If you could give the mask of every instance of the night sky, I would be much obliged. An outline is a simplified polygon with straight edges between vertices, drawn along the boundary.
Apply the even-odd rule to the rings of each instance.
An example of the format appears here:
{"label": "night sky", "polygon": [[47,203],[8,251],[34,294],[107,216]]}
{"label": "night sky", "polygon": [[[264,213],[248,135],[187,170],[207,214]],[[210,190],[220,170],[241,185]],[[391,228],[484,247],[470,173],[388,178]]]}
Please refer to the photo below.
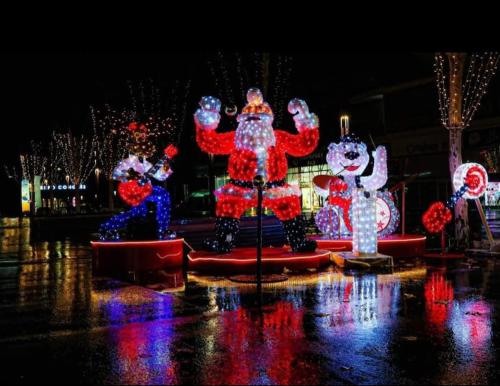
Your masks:
{"label": "night sky", "polygon": [[[184,133],[188,141],[194,131],[191,117],[202,94],[219,96],[221,85],[229,84],[239,108],[243,105],[241,88],[234,65],[236,56],[243,58],[242,66],[248,72],[247,87],[252,86],[256,65],[254,59],[261,57],[251,52],[222,52],[227,63],[221,65],[219,53],[215,52],[4,52],[2,79],[2,110],[4,139],[0,141],[1,151],[0,160],[2,165],[16,162],[19,152],[27,148],[30,139],[46,139],[52,130],[64,130],[85,131],[90,130],[89,105],[100,106],[106,102],[119,107],[130,102],[126,80],[135,82],[151,79],[158,85],[163,96],[167,95],[177,81],[177,87],[181,87],[190,81],[191,85],[186,107]],[[298,97],[306,100],[310,107],[320,117],[322,134],[327,130],[338,127],[338,114],[345,107],[352,96],[387,85],[433,76],[433,53],[315,52],[270,52],[270,66],[276,66],[279,57],[291,58],[289,63],[291,70],[287,90],[282,92],[288,100],[292,97]],[[222,68],[228,72],[228,82],[224,83]],[[215,79],[210,69],[209,61],[216,70]],[[276,74],[271,69],[270,80],[271,86]],[[17,202],[2,203],[2,210],[7,205],[17,205]],[[284,114],[284,123],[291,124],[291,119]],[[5,176],[2,169],[1,181],[5,183]]]}

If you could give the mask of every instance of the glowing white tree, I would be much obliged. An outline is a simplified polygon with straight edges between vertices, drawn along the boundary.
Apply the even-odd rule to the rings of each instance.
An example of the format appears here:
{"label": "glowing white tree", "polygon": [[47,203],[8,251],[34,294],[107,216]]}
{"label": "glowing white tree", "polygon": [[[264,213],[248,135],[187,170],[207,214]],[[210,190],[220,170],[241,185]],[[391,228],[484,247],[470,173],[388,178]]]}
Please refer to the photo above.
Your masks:
{"label": "glowing white tree", "polygon": [[75,185],[76,211],[80,213],[80,193],[79,189],[80,185],[86,181],[96,166],[96,160],[95,156],[96,142],[95,135],[90,136],[80,135],[76,135],[69,131],[67,133],[55,134],[56,145],[60,152],[61,156],[61,166],[71,182]]}
{"label": "glowing white tree", "polygon": [[96,137],[97,163],[106,179],[108,186],[108,208],[114,210],[114,197],[113,193],[114,189],[113,170],[121,159],[126,156],[127,151],[125,138],[120,129],[127,126],[131,122],[132,118],[126,111],[120,112],[111,109],[108,104],[101,110],[97,110],[91,107],[91,115]]}
{"label": "glowing white tree", "polygon": [[56,184],[60,175],[62,163],[62,154],[60,148],[57,144],[57,135],[54,131],[50,137],[49,141],[47,145],[47,165],[44,171],[43,178],[45,179],[45,183],[50,186],[49,193],[49,207],[53,208],[54,200],[54,191],[52,188],[52,186]]}
{"label": "glowing white tree", "polygon": [[20,169],[18,165],[14,165],[10,166],[4,164],[4,171],[6,175],[8,178],[13,180],[17,183],[21,183],[21,179],[20,176],[22,175]]}
{"label": "glowing white tree", "polygon": [[[436,75],[440,110],[442,123],[449,132],[449,170],[452,178],[458,166],[462,164],[462,132],[470,123],[475,113],[478,109],[482,98],[492,77],[497,69],[499,54],[495,52],[475,53],[468,55],[464,53],[436,53],[434,69]],[[467,224],[467,200],[459,200],[455,208],[455,218],[462,217]]]}

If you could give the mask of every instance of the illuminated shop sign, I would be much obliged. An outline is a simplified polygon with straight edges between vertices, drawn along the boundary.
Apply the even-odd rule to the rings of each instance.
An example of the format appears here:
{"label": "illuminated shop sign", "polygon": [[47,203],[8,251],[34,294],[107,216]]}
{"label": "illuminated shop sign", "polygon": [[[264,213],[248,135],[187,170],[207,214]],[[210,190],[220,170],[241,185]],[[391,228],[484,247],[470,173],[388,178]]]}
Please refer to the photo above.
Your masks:
{"label": "illuminated shop sign", "polygon": [[21,188],[22,208],[22,212],[29,212],[30,210],[30,198],[29,181],[25,179],[23,179],[21,183]]}
{"label": "illuminated shop sign", "polygon": [[[41,190],[75,190],[75,185],[42,185],[41,188]],[[86,185],[84,184],[80,184],[79,187],[80,190],[84,190],[86,189]]]}

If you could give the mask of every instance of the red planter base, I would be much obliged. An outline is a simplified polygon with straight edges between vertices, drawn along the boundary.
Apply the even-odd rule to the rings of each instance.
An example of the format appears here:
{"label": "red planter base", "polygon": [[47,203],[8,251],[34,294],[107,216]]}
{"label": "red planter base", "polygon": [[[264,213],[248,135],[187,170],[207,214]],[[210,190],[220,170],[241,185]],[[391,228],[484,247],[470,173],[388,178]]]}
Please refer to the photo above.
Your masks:
{"label": "red planter base", "polygon": [[136,272],[153,270],[181,268],[183,264],[183,239],[174,239],[172,240],[144,241],[102,242],[91,242],[93,253],[93,272],[96,274],[109,274],[127,272]]}
{"label": "red planter base", "polygon": [[[217,254],[213,252],[196,251],[188,253],[188,270],[215,273],[255,273],[256,269],[256,248],[251,248],[235,248],[230,254]],[[318,249],[314,252],[302,253],[294,253],[284,246],[280,248],[263,248],[262,253],[262,266],[263,272],[282,272],[285,267],[290,270],[305,270],[311,268],[318,268],[330,264],[330,251]]]}
{"label": "red planter base", "polygon": [[[394,234],[378,240],[378,252],[395,258],[414,257],[422,256],[425,251],[425,243],[426,237],[422,235],[408,234],[404,235],[398,234]],[[329,250],[333,252],[352,251],[352,238],[334,239],[324,239],[319,236],[310,238],[317,240],[318,248]]]}

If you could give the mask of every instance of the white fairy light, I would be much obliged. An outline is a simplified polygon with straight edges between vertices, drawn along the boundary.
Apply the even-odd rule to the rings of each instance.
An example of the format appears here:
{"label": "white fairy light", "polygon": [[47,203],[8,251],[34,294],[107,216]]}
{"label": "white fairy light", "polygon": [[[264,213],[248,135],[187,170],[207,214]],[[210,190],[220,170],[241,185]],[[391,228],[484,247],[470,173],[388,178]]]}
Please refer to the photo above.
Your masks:
{"label": "white fairy light", "polygon": [[21,168],[23,179],[27,179],[29,181],[33,181],[35,176],[42,176],[46,166],[47,158],[43,155],[41,143],[32,140],[30,143],[30,150],[27,152],[20,155]]}
{"label": "white fairy light", "polygon": [[362,188],[357,188],[353,194],[353,217],[352,221],[353,231],[353,252],[354,256],[372,255],[377,253],[377,235],[376,212],[376,196],[374,191],[367,191]]}
{"label": "white fairy light", "polygon": [[[469,126],[472,119],[480,104],[482,98],[486,92],[487,87],[497,69],[498,63],[500,56],[497,52],[487,52],[483,54],[474,53],[470,55],[470,60],[465,75],[465,81],[461,84],[463,96],[461,103],[461,118],[460,127],[464,128]],[[453,128],[457,125],[450,121],[450,106],[456,106],[455,99],[458,95],[450,95],[449,85],[458,82],[458,58],[453,54],[450,59],[450,66],[448,66],[448,60],[443,53],[436,53],[435,58],[434,71],[436,74],[436,80],[438,92],[439,109],[441,114],[442,125],[449,129]]]}
{"label": "white fairy light", "polygon": [[71,182],[78,185],[86,181],[95,168],[96,162],[96,153],[95,155],[96,143],[95,136],[77,135],[73,134],[70,130],[66,133],[62,133],[54,134],[55,140],[61,154],[61,165],[68,176]]}

